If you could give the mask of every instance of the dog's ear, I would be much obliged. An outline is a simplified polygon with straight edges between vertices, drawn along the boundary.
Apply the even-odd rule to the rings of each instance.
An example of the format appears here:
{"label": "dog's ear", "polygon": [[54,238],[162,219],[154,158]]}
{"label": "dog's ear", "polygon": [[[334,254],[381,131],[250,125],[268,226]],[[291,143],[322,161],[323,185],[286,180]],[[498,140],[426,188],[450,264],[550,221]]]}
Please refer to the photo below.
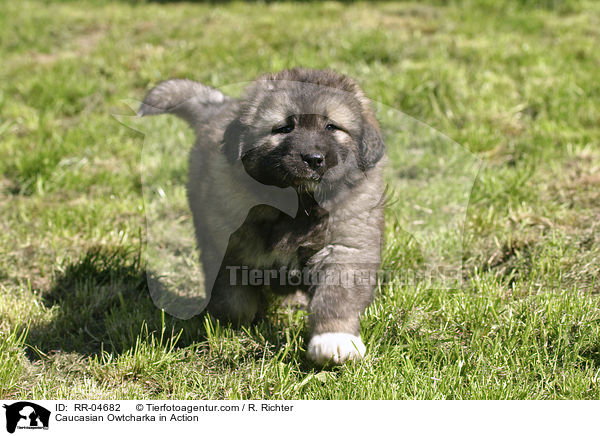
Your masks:
{"label": "dog's ear", "polygon": [[359,148],[359,156],[358,163],[359,167],[363,172],[375,166],[378,161],[384,156],[384,143],[376,121],[367,119],[365,125]]}
{"label": "dog's ear", "polygon": [[223,142],[223,151],[230,163],[233,163],[241,159],[244,134],[247,128],[236,118],[228,125],[224,133]]}

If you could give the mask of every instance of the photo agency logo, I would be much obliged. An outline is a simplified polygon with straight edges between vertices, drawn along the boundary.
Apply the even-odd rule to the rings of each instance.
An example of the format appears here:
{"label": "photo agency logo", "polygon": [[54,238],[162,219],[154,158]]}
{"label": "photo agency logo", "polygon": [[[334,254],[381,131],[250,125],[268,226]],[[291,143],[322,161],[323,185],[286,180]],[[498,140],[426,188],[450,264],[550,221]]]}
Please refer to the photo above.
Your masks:
{"label": "photo agency logo", "polygon": [[2,405],[5,409],[6,423],[6,429],[8,433],[14,433],[16,429],[23,430],[33,430],[42,429],[47,430],[49,427],[49,423],[51,412],[43,407],[31,402],[18,402],[8,405]]}
{"label": "photo agency logo", "polygon": [[[174,80],[160,83],[144,102],[126,101],[136,115],[114,115],[118,121],[142,134],[141,177],[146,225],[144,257],[150,294],[156,306],[183,320],[199,314],[209,305],[218,305],[216,290],[235,287],[254,290],[266,286],[280,294],[299,287],[312,296],[322,287],[356,288],[354,294],[382,285],[419,286],[439,290],[459,288],[463,277],[463,246],[468,204],[482,162],[469,150],[429,126],[393,108],[360,96],[360,104],[371,106],[381,129],[369,130],[364,118],[353,112],[355,98],[344,91],[304,82],[263,81],[258,89],[249,82],[214,89],[195,82]],[[173,114],[187,121],[191,129],[174,117],[141,117],[162,113]],[[281,107],[292,104],[294,114],[283,113]],[[382,138],[386,149],[373,147]],[[226,116],[238,112],[238,118]]]}

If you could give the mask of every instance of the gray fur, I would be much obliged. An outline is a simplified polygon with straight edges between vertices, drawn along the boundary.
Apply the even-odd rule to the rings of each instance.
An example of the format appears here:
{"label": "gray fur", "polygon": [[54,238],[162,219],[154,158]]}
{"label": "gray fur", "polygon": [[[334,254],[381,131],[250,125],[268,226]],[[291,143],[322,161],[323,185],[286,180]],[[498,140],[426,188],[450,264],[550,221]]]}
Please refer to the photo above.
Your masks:
{"label": "gray fur", "polygon": [[170,113],[178,116],[184,119],[193,127],[201,123],[208,122],[215,113],[222,107],[232,100],[219,91],[197,82],[185,79],[173,79],[160,83],[147,95],[138,111],[138,116],[154,115],[165,113]]}
{"label": "gray fur", "polygon": [[[171,113],[184,118],[196,132],[197,140],[190,156],[188,194],[207,282],[207,290],[212,290],[208,310],[212,315],[234,322],[250,322],[264,310],[262,287],[230,283],[227,266],[246,266],[257,269],[302,268],[314,274],[371,270],[377,272],[381,261],[380,253],[383,241],[384,167],[383,142],[368,100],[353,80],[330,71],[295,69],[264,76],[255,81],[240,100],[232,99],[204,85],[186,80],[172,80],[161,83],[149,93],[140,109],[140,115]],[[311,299],[308,306],[312,336],[330,333],[360,334],[359,318],[372,299],[374,288],[372,283],[345,285],[339,284],[315,283],[304,286],[270,286],[273,291],[297,295],[302,291]],[[322,166],[310,167],[306,155],[323,156]]]}

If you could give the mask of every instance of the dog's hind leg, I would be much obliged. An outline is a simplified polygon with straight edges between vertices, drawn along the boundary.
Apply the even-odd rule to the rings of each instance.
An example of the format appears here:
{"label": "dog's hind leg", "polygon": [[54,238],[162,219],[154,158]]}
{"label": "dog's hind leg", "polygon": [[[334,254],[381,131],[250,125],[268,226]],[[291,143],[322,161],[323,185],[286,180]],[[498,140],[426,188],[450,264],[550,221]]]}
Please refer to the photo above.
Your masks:
{"label": "dog's hind leg", "polygon": [[254,321],[257,316],[264,312],[264,308],[265,302],[260,287],[235,284],[229,282],[230,277],[228,271],[224,274],[220,273],[217,278],[212,290],[209,303],[207,307],[207,312],[211,315],[224,322],[230,322],[236,326],[248,324]]}

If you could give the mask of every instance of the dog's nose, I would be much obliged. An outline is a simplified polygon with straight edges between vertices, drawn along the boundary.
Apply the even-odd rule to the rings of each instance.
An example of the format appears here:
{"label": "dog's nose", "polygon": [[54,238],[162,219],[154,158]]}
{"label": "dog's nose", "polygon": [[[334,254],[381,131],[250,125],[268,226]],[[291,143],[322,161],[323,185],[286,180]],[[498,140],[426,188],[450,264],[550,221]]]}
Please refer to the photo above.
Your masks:
{"label": "dog's nose", "polygon": [[309,153],[307,154],[302,154],[301,156],[303,161],[306,162],[311,169],[316,170],[323,166],[324,162],[324,155],[320,153]]}

